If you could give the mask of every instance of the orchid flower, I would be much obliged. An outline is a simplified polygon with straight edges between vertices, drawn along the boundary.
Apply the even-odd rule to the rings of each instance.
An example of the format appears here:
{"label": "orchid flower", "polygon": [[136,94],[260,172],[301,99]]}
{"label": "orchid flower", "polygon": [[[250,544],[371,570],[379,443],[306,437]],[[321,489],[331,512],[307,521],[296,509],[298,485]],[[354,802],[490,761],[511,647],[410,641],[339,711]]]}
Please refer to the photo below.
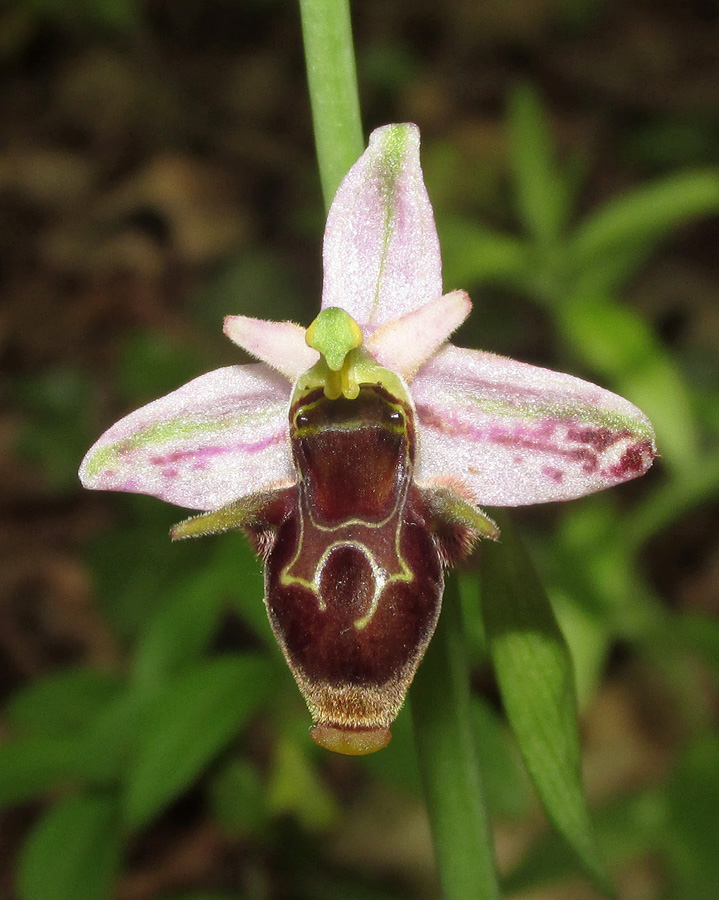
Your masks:
{"label": "orchid flower", "polygon": [[261,362],[216,369],[129,415],[109,429],[89,451],[79,472],[87,488],[145,493],[203,513],[176,525],[173,539],[241,528],[265,563],[265,601],[272,627],[314,719],[313,738],[328,749],[353,754],[372,752],[387,744],[392,724],[435,627],[441,603],[444,571],[469,550],[477,537],[498,538],[498,529],[478,504],[509,506],[571,499],[644,474],[656,454],[649,420],[627,400],[578,378],[447,343],[449,336],[467,317],[472,303],[462,290],[442,295],[440,247],[419,161],[419,132],[413,124],[380,127],[340,186],[328,216],[324,241],[324,276],[321,311],[309,328],[235,315],[225,319],[225,334]]}

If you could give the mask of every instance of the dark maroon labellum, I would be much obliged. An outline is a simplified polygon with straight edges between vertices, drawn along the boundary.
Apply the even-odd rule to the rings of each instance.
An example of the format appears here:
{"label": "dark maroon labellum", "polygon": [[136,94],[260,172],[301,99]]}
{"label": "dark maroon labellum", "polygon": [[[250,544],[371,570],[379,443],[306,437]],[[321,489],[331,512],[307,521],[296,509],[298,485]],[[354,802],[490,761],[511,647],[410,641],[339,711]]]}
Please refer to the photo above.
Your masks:
{"label": "dark maroon labellum", "polygon": [[322,387],[313,386],[297,391],[290,413],[290,434],[297,484],[245,497],[228,506],[187,520],[172,529],[173,538],[189,537],[243,527],[265,562],[265,600],[272,628],[316,723],[311,735],[318,744],[337,752],[359,755],[381,749],[390,741],[390,728],[437,623],[443,590],[443,570],[468,551],[477,535],[497,536],[496,526],[450,484],[421,488],[413,482],[415,444],[413,410],[379,382],[360,386],[357,397],[328,399]]}
{"label": "dark maroon labellum", "polygon": [[325,745],[341,738],[350,748],[362,745],[367,753],[389,739],[388,727],[397,715],[409,684],[434,629],[440,609],[443,581],[442,558],[427,525],[421,493],[412,481],[414,438],[411,410],[380,386],[363,386],[357,399],[328,400],[319,388],[295,404],[290,413],[290,429],[298,480],[295,504],[278,529],[266,566],[266,601],[271,624],[317,724],[315,735]]}

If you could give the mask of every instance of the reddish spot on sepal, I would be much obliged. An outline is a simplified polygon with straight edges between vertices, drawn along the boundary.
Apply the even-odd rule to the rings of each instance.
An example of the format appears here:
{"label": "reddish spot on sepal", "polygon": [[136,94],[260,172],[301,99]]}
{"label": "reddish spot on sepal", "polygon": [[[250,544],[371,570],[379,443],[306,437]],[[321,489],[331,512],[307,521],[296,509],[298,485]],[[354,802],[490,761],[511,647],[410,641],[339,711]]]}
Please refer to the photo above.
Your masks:
{"label": "reddish spot on sepal", "polygon": [[325,749],[344,755],[355,756],[367,755],[379,751],[388,745],[391,739],[391,731],[387,726],[367,729],[357,728],[344,728],[326,724],[318,723],[311,729],[311,736],[314,742]]}
{"label": "reddish spot on sepal", "polygon": [[618,480],[624,480],[642,473],[658,455],[651,440],[645,440],[629,447],[622,455],[618,463],[610,468],[611,475]]}

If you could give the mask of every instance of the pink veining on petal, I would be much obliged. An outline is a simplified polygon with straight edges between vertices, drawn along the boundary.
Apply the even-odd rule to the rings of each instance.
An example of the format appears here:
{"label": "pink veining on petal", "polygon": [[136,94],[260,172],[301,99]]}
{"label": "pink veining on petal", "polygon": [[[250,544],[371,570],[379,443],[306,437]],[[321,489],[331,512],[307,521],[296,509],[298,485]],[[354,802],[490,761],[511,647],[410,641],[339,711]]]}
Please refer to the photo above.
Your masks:
{"label": "pink veining on petal", "polygon": [[328,215],[323,249],[324,269],[322,308],[337,306],[343,308],[363,327],[374,328],[409,313],[442,294],[441,258],[432,209],[425,187],[419,159],[419,132],[415,124],[387,125],[372,132],[367,149],[340,185]]}
{"label": "pink veining on petal", "polygon": [[[536,428],[523,424],[509,426],[491,425],[480,427],[450,416],[444,417],[431,407],[420,405],[416,408],[418,417],[423,426],[434,429],[439,432],[466,439],[477,445],[495,445],[504,451],[513,453],[512,460],[518,467],[526,462],[528,455],[541,455],[579,465],[585,474],[592,475],[599,470],[599,453],[590,439],[585,446],[571,446],[575,443],[583,443],[576,436],[580,433],[569,428],[562,437],[563,424],[560,420],[540,422]],[[468,468],[470,474],[481,475],[482,468],[471,464]],[[550,435],[558,432],[558,439],[552,442]],[[555,478],[557,484],[563,480]],[[631,436],[626,431],[624,437]],[[529,451],[520,453],[516,451]]]}
{"label": "pink veining on petal", "polygon": [[287,434],[284,430],[266,437],[259,441],[251,442],[241,442],[223,445],[206,445],[184,450],[174,450],[165,455],[151,456],[148,460],[150,464],[160,467],[175,463],[194,461],[206,463],[211,459],[218,456],[229,454],[255,454],[279,443],[285,443],[287,439]]}

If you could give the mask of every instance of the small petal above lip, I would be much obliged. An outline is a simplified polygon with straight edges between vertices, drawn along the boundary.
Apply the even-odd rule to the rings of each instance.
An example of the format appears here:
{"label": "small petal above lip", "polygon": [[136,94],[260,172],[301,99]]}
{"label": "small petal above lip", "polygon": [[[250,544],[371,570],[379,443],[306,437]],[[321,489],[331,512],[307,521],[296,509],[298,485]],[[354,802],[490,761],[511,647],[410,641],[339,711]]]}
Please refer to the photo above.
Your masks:
{"label": "small petal above lip", "polygon": [[363,327],[373,328],[403,316],[442,294],[440,249],[432,209],[424,183],[419,157],[419,130],[412,123],[380,127],[371,134],[368,148],[341,183],[328,215],[323,249],[324,271],[322,307],[341,307]]}
{"label": "small petal above lip", "polygon": [[226,336],[236,344],[258,359],[268,364],[292,381],[318,361],[320,355],[305,343],[306,328],[291,322],[277,322],[236,315],[225,317],[223,330]]}
{"label": "small petal above lip", "polygon": [[430,482],[451,476],[460,480],[473,494],[477,502],[491,506],[512,506],[575,498],[644,474],[656,455],[653,431],[646,417],[627,400],[581,379],[485,353],[448,346],[425,364],[412,383],[420,434],[417,482]]}
{"label": "small petal above lip", "polygon": [[468,316],[472,305],[468,295],[463,291],[455,291],[428,302],[422,307],[380,327],[371,335],[366,344],[368,350],[380,364],[398,373],[408,380],[412,378],[423,363],[433,356]]}
{"label": "small petal above lip", "polygon": [[289,445],[287,416],[289,387],[284,379],[262,364],[228,367],[208,373],[123,418],[108,430],[87,453],[80,470],[80,479],[86,488],[150,494],[172,503],[192,509],[211,510],[251,493],[296,480]]}

